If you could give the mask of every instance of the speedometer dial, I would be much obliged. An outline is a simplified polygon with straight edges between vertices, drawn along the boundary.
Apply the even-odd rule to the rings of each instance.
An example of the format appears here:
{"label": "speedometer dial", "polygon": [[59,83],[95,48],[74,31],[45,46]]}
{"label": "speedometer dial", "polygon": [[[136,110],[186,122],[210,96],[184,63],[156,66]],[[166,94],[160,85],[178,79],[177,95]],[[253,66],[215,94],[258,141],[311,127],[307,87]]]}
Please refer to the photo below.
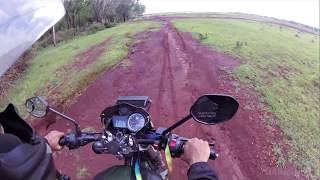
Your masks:
{"label": "speedometer dial", "polygon": [[134,113],[130,115],[128,119],[128,129],[133,132],[137,132],[143,128],[145,124],[145,118],[142,114],[138,113]]}

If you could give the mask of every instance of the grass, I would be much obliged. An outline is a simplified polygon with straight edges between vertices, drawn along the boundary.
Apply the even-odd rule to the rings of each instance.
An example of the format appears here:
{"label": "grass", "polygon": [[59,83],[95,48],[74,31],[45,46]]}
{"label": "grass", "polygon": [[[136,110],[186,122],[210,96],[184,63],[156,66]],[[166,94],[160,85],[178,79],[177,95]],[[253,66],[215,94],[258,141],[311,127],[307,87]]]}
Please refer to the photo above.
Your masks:
{"label": "grass", "polygon": [[[293,162],[308,176],[315,179],[320,177],[320,118],[319,114],[320,96],[319,45],[319,36],[303,33],[293,29],[278,26],[278,25],[238,20],[208,19],[191,19],[187,20],[175,20],[173,25],[182,31],[193,33],[193,36],[216,50],[242,59],[242,64],[235,69],[234,74],[241,83],[255,88],[262,95],[263,101],[269,104],[270,110],[277,118],[276,122],[282,130],[286,138],[291,144],[292,149],[289,155],[289,160]],[[206,35],[206,38],[200,38],[199,34]]]}
{"label": "grass", "polygon": [[[91,35],[80,37],[68,42],[59,43],[57,47],[52,47],[41,50],[33,59],[27,62],[28,67],[23,78],[19,79],[14,87],[9,90],[6,97],[2,97],[0,103],[0,109],[3,109],[8,102],[11,102],[18,106],[19,112],[25,115],[26,113],[23,106],[26,98],[36,95],[40,95],[52,99],[57,103],[61,103],[62,100],[84,89],[97,78],[97,76],[126,56],[129,50],[129,46],[133,40],[132,36],[137,33],[153,28],[158,28],[160,24],[152,22],[147,21],[143,22],[125,23],[115,27],[103,30]],[[92,46],[100,43],[111,36],[112,39],[108,46],[106,51],[96,62],[89,65],[82,69],[69,68],[75,61],[74,57],[78,54],[87,50]]]}
{"label": "grass", "polygon": [[84,166],[80,168],[77,168],[76,178],[79,179],[87,179],[87,178],[90,174],[88,171],[87,167]]}
{"label": "grass", "polygon": [[275,155],[277,159],[276,163],[277,167],[279,167],[284,168],[285,166],[285,164],[286,162],[282,152],[281,147],[277,144],[273,144],[273,152]]}
{"label": "grass", "polygon": [[90,133],[97,132],[97,130],[92,126],[88,126],[84,128],[80,131]]}

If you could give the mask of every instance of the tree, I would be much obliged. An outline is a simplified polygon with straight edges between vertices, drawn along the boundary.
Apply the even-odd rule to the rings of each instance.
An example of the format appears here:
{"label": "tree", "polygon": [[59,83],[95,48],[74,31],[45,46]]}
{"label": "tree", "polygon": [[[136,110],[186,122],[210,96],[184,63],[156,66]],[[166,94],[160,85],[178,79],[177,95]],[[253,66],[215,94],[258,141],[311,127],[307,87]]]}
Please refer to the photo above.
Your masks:
{"label": "tree", "polygon": [[63,0],[63,3],[66,11],[65,18],[68,28],[76,28],[81,26],[81,19],[88,18],[90,13],[89,14],[90,10],[89,6],[90,2],[89,0]]}
{"label": "tree", "polygon": [[122,19],[120,20],[124,22],[127,21],[129,18],[130,12],[133,7],[135,3],[135,1],[133,0],[119,0],[120,3],[119,4],[116,9],[116,10],[117,15]]}
{"label": "tree", "polygon": [[131,11],[132,13],[132,17],[138,17],[142,16],[145,11],[145,6],[141,3],[137,1],[134,5]]}
{"label": "tree", "polygon": [[100,23],[109,23],[122,22],[126,21],[130,18],[142,16],[145,10],[145,6],[136,0],[62,0],[66,11],[65,20],[68,29],[72,28],[76,29],[86,26],[95,22]]}
{"label": "tree", "polygon": [[115,10],[118,6],[119,4],[119,0],[93,0],[91,4],[93,15],[96,22],[100,22],[102,23],[109,22],[113,22],[115,19],[116,14]]}

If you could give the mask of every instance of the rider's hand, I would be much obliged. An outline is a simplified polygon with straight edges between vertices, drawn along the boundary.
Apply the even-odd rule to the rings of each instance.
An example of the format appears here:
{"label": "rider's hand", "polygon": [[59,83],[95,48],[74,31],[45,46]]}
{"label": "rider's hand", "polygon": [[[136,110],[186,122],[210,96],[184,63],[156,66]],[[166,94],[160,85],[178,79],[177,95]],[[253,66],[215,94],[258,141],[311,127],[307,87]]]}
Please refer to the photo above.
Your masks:
{"label": "rider's hand", "polygon": [[55,131],[51,131],[43,138],[47,139],[48,143],[53,151],[59,151],[63,148],[59,145],[59,141],[62,136],[64,136],[64,133],[62,132],[57,131],[53,130]]}
{"label": "rider's hand", "polygon": [[193,164],[199,162],[207,162],[209,158],[210,154],[210,147],[208,143],[208,142],[205,141],[197,138],[195,138],[188,140],[184,145],[184,151],[181,158],[187,163],[191,166]]}

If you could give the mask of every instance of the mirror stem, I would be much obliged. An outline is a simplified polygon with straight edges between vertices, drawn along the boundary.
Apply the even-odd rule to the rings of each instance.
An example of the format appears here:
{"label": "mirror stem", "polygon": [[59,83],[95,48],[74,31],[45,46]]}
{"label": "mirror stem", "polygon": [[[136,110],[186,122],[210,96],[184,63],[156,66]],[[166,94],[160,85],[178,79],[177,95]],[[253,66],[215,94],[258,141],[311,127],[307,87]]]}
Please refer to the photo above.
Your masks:
{"label": "mirror stem", "polygon": [[192,118],[192,115],[190,114],[186,116],[182,119],[171,126],[170,127],[163,131],[162,135],[166,135],[166,134],[182,124],[187,121],[191,118]]}
{"label": "mirror stem", "polygon": [[75,125],[76,130],[76,134],[79,135],[81,134],[81,130],[79,124],[73,119],[72,118],[65,115],[54,109],[50,107],[48,109],[58,115],[66,119],[71,122],[71,123]]}

